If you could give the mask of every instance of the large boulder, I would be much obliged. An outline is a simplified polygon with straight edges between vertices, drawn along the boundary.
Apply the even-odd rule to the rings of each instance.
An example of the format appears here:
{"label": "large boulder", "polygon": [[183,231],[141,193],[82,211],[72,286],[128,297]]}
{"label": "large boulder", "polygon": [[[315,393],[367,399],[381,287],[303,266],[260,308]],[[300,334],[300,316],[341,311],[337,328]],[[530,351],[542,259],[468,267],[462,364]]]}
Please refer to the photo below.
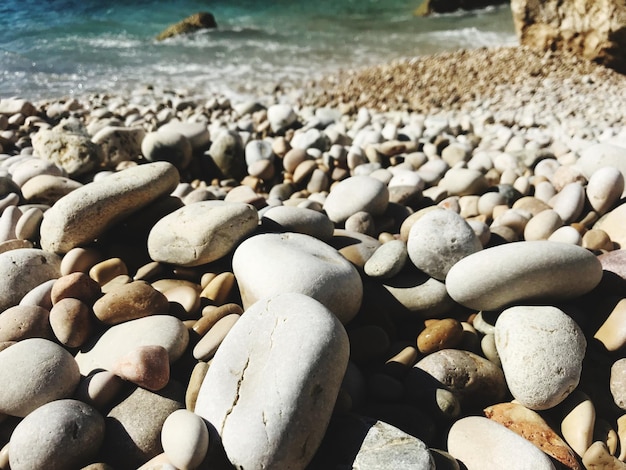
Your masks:
{"label": "large boulder", "polygon": [[210,13],[204,12],[198,12],[188,17],[177,23],[170,26],[157,35],[156,39],[161,40],[179,35],[191,33],[203,29],[209,29],[216,28],[217,26],[214,16]]}
{"label": "large boulder", "polygon": [[540,50],[564,50],[612,68],[622,73],[626,73],[626,3],[609,0],[597,0],[592,2],[587,0],[511,0],[511,7],[516,30],[521,44]]}
{"label": "large boulder", "polygon": [[482,8],[493,5],[504,4],[509,0],[423,0],[419,7],[415,9],[414,14],[417,16],[426,16],[433,13],[449,13],[461,9],[468,10]]}

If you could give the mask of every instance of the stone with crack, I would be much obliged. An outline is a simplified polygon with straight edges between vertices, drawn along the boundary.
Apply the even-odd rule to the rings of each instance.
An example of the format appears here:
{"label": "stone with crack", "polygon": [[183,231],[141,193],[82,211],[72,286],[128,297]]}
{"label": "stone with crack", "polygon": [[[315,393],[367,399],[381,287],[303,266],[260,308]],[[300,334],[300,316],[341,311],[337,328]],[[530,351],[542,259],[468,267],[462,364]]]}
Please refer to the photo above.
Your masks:
{"label": "stone with crack", "polygon": [[336,316],[319,302],[303,294],[283,293],[262,299],[250,306],[231,330],[216,353],[199,392],[195,413],[208,420],[219,431],[227,457],[236,468],[293,469],[304,469],[318,448],[328,425],[348,362],[349,346],[347,334]]}

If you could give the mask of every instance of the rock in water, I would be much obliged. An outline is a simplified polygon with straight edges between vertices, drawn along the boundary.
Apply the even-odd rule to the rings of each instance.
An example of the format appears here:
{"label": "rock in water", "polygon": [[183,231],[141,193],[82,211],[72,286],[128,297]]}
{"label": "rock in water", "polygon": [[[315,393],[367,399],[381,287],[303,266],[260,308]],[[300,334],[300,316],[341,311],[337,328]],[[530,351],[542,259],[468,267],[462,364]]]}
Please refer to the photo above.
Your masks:
{"label": "rock in water", "polygon": [[517,401],[528,408],[535,410],[544,410],[555,406],[563,401],[578,385],[586,349],[586,342],[583,332],[571,317],[555,307],[547,306],[516,306],[503,311],[498,318],[495,325],[495,342],[509,389]]}
{"label": "rock in water", "polygon": [[495,310],[523,300],[562,300],[575,298],[591,291],[602,279],[602,265],[590,251],[580,247],[563,243],[544,241],[531,241],[505,244],[477,252],[462,259],[451,268],[446,279],[446,286],[451,297],[460,304],[476,310]]}
{"label": "rock in water", "polygon": [[281,468],[304,469],[320,445],[328,424],[348,362],[349,350],[348,337],[342,325],[328,309],[314,299],[301,294],[289,293],[275,295],[258,301],[245,312],[227,336],[215,355],[199,392],[195,412],[212,423],[218,431],[229,459],[238,468]]}
{"label": "rock in water", "polygon": [[77,246],[91,242],[108,228],[157,199],[172,192],[179,183],[179,174],[174,166],[166,162],[155,162],[130,168],[78,188],[57,201],[55,205],[45,212],[41,227],[41,246],[45,251],[64,253]]}
{"label": "rock in water", "polygon": [[601,63],[622,73],[626,72],[626,36],[624,32],[626,25],[626,6],[625,2],[603,1],[591,2],[584,0],[571,0],[567,1],[553,0],[539,2],[528,0],[511,0],[511,8],[516,30],[521,44],[543,51],[556,48],[572,52],[581,57]]}
{"label": "rock in water", "polygon": [[205,12],[198,12],[186,18],[175,24],[170,26],[156,36],[156,40],[162,40],[167,38],[190,33],[203,29],[212,29],[217,27],[217,24],[213,15],[213,14]]}

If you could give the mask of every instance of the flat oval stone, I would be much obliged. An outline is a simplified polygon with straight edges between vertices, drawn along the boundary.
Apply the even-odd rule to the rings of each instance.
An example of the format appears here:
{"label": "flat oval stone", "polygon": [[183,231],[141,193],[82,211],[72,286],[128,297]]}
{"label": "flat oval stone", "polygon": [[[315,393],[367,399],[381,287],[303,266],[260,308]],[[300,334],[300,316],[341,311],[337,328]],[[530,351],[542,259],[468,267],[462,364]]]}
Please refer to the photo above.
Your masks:
{"label": "flat oval stone", "polygon": [[24,183],[21,188],[24,199],[30,203],[35,204],[45,204],[51,206],[62,197],[83,186],[83,184],[79,182],[63,176],[49,175],[45,174],[35,176]]}
{"label": "flat oval stone", "polygon": [[496,470],[511,467],[513,462],[523,462],[525,468],[536,470],[554,470],[555,468],[550,459],[545,453],[533,444],[504,426],[489,419],[478,416],[471,416],[460,419],[453,424],[448,434],[447,445],[448,451],[451,455],[464,464],[467,470]]}
{"label": "flat oval stone", "polygon": [[57,201],[44,215],[41,227],[41,245],[44,250],[52,252],[65,253],[71,249],[80,245],[90,243],[108,228],[149,204],[160,197],[171,193],[179,183],[179,174],[174,166],[165,162],[155,162],[126,169],[94,182],[85,185],[71,192]]}
{"label": "flat oval stone", "polygon": [[526,225],[523,232],[525,241],[547,240],[555,231],[564,225],[564,222],[558,213],[552,209],[547,209],[533,216]]}
{"label": "flat oval stone", "polygon": [[284,293],[262,299],[248,308],[227,336],[214,357],[198,395],[195,412],[213,424],[220,435],[228,458],[236,466],[242,468],[305,468],[320,445],[328,424],[348,362],[349,346],[347,334],[335,315],[319,302],[305,295],[294,293]]}
{"label": "flat oval stone", "polygon": [[11,341],[20,341],[24,339],[38,337],[52,340],[55,339],[50,326],[49,315],[49,311],[39,306],[17,305],[6,310],[0,314],[0,342]]}
{"label": "flat oval stone", "polygon": [[40,406],[46,403],[71,396],[80,381],[80,374],[77,363],[69,352],[54,342],[40,338],[32,338],[20,341],[4,350],[0,351],[0,381],[3,385],[3,392],[0,396],[0,412],[13,416],[23,417]]}
{"label": "flat oval stone", "polygon": [[273,232],[293,232],[306,234],[327,242],[332,237],[334,229],[334,224],[325,214],[315,210],[298,207],[286,206],[277,206],[266,211],[261,218],[262,229]]}
{"label": "flat oval stone", "polygon": [[519,306],[506,309],[499,316],[495,325],[495,342],[510,392],[520,404],[534,410],[543,410],[551,408],[562,402],[578,385],[587,344],[583,332],[571,317],[555,307],[547,306]]}
{"label": "flat oval stone", "polygon": [[197,266],[214,261],[224,256],[233,250],[241,240],[254,231],[258,224],[258,215],[256,209],[251,205],[242,203],[219,201],[202,201],[185,206],[164,217],[154,225],[148,237],[148,250],[152,260],[184,266]]}
{"label": "flat oval stone", "polygon": [[35,468],[58,469],[79,468],[88,463],[94,458],[100,447],[104,437],[105,425],[103,416],[92,407],[77,400],[67,399],[50,402],[43,405],[32,412],[19,423],[13,432],[9,444],[9,461],[12,470],[26,470]]}
{"label": "flat oval stone", "polygon": [[458,196],[482,194],[487,189],[488,185],[486,178],[481,171],[464,168],[452,168],[446,172],[443,178],[439,182],[438,186],[446,191],[450,195],[454,195]]}
{"label": "flat oval stone", "polygon": [[0,284],[0,312],[19,303],[22,298],[31,290],[45,282],[60,277],[60,259],[57,255],[39,249],[29,248],[23,248],[0,253],[0,270],[3,274],[3,278]]}
{"label": "flat oval stone", "polygon": [[559,215],[563,221],[567,224],[577,221],[583,210],[585,202],[585,191],[581,183],[577,182],[573,182],[568,184],[558,193],[549,200],[550,205]]}
{"label": "flat oval stone", "polygon": [[55,304],[65,298],[72,298],[80,300],[90,305],[101,295],[100,285],[94,280],[86,274],[81,272],[76,272],[59,277],[54,284],[50,293],[52,303]]}
{"label": "flat oval stone", "polygon": [[175,411],[167,417],[163,425],[161,433],[161,440],[164,451],[171,463],[180,469],[185,469],[198,468],[204,459],[207,453],[209,445],[209,432],[202,418],[191,411],[182,409]]}
{"label": "flat oval stone", "polygon": [[417,314],[422,318],[428,318],[439,317],[449,312],[457,305],[448,294],[446,287],[444,283],[425,274],[415,270],[417,272],[401,273],[393,278],[384,280],[382,286],[394,299],[398,303],[409,312]]}
{"label": "flat oval stone", "polygon": [[347,218],[356,213],[362,211],[370,213],[373,216],[381,215],[386,210],[389,200],[389,192],[386,185],[377,179],[367,176],[352,176],[340,182],[334,186],[325,201],[323,207],[331,221],[338,223],[344,222]]}
{"label": "flat oval stone", "polygon": [[531,241],[505,244],[486,249],[463,258],[451,268],[446,279],[446,286],[451,297],[457,302],[469,308],[480,310],[495,310],[515,302],[526,301],[552,301],[576,298],[592,290],[602,279],[602,266],[596,257],[586,249],[574,245],[545,241]]}
{"label": "flat oval stone", "polygon": [[238,283],[245,310],[259,299],[270,295],[287,292],[302,293],[319,301],[334,313],[344,324],[350,321],[357,313],[360,307],[363,293],[363,288],[360,276],[355,267],[333,248],[321,241],[308,235],[292,233],[264,234],[252,237],[243,242],[235,251],[232,262],[234,273]]}
{"label": "flat oval stone", "polygon": [[404,267],[408,259],[408,253],[406,243],[401,240],[392,240],[381,245],[366,262],[364,266],[364,271],[369,277],[384,278],[391,278],[398,274]]}
{"label": "flat oval stone", "polygon": [[112,325],[156,314],[161,314],[168,313],[169,309],[169,303],[166,297],[160,292],[144,281],[134,281],[127,284],[123,284],[110,290],[93,304],[93,311],[96,317],[105,324]]}
{"label": "flat oval stone", "polygon": [[414,223],[410,230],[407,245],[407,249],[409,257],[415,266],[433,278],[443,281],[451,267],[461,259],[482,249],[482,244],[472,229],[459,214],[448,210],[435,210],[425,214]]}
{"label": "flat oval stone", "polygon": [[76,355],[76,360],[83,375],[87,375],[96,369],[112,370],[117,360],[129,352],[141,346],[156,345],[164,347],[168,352],[171,364],[179,359],[187,347],[189,339],[188,330],[180,320],[172,316],[166,315],[153,315],[113,326],[107,330]]}
{"label": "flat oval stone", "polygon": [[502,370],[486,359],[468,351],[453,349],[443,349],[430,354],[419,361],[414,367],[423,370],[447,387],[459,397],[462,403],[472,406],[483,406],[497,402],[503,399],[507,391],[505,379]]}

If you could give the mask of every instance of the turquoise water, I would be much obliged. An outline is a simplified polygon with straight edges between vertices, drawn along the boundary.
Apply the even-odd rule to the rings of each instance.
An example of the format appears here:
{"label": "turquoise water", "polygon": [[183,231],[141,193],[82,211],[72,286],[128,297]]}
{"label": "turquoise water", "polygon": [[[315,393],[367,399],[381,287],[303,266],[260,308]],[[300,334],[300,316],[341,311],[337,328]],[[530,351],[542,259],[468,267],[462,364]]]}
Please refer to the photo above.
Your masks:
{"label": "turquoise water", "polygon": [[[36,99],[83,95],[95,92],[125,92],[144,85],[187,90],[200,96],[219,91],[227,95],[263,93],[276,83],[296,84],[342,68],[351,68],[458,48],[516,44],[509,6],[416,19],[411,13],[419,2],[406,0],[228,1],[168,1],[146,0],[108,1],[84,0],[3,0],[0,4],[0,97],[15,96]],[[216,18],[218,28],[160,42],[153,38],[164,28],[197,11],[211,11]]]}

